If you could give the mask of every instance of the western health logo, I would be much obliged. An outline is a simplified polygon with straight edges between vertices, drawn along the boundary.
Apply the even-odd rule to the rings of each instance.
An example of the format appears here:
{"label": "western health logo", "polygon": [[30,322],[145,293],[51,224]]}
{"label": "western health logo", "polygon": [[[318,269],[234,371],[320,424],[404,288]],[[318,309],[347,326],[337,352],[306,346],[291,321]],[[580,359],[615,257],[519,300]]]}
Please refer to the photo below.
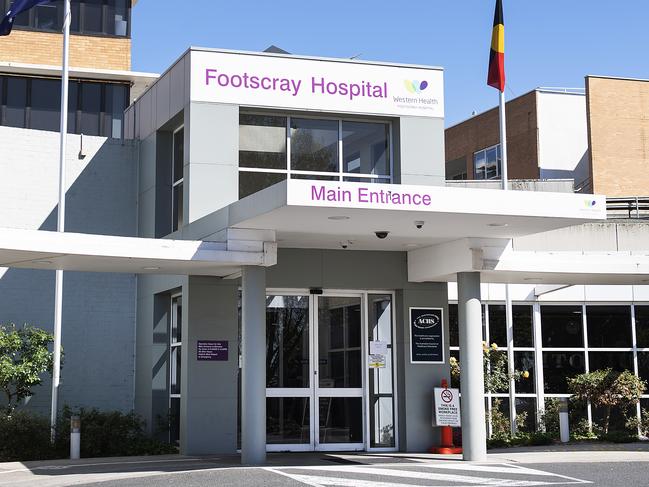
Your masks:
{"label": "western health logo", "polygon": [[584,206],[588,208],[591,208],[596,206],[596,202],[597,201],[588,199],[589,200],[584,200]]}
{"label": "western health logo", "polygon": [[405,83],[406,88],[409,92],[414,94],[418,94],[425,90],[429,86],[427,81],[404,80],[404,85]]}

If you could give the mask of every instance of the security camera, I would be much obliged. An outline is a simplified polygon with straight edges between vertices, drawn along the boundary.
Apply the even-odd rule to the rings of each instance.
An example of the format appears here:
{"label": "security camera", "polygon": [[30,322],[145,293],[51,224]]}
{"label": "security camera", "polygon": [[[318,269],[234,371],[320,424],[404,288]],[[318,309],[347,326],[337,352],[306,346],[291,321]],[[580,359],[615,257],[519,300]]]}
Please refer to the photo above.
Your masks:
{"label": "security camera", "polygon": [[341,242],[340,244],[342,249],[346,249],[348,248],[348,244],[345,242]]}
{"label": "security camera", "polygon": [[376,231],[375,233],[376,237],[380,239],[384,239],[388,236],[389,232],[387,231]]}
{"label": "security camera", "polygon": [[417,229],[421,229],[424,226],[425,222],[423,221],[415,221],[414,223]]}

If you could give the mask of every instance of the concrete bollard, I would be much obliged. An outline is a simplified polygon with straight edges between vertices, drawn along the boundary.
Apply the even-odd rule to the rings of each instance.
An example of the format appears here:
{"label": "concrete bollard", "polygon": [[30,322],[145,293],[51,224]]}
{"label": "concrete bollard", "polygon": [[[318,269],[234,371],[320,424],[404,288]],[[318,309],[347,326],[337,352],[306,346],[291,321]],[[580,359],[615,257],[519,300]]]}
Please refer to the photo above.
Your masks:
{"label": "concrete bollard", "polygon": [[570,438],[569,423],[568,400],[567,398],[561,398],[559,406],[559,412],[560,434],[560,439],[562,443],[567,443]]}
{"label": "concrete bollard", "polygon": [[76,415],[71,416],[70,433],[70,459],[80,459],[80,416]]}

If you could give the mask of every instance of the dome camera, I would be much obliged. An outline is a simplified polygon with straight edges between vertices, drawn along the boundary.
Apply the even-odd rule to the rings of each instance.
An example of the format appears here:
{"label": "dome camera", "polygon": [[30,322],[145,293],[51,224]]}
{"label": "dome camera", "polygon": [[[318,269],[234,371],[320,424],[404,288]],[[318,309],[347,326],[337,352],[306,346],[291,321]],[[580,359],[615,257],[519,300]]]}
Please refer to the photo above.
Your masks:
{"label": "dome camera", "polygon": [[388,236],[389,232],[387,231],[376,231],[375,233],[376,237],[380,239],[384,239]]}
{"label": "dome camera", "polygon": [[425,222],[423,221],[415,221],[414,223],[417,229],[421,229],[424,226]]}

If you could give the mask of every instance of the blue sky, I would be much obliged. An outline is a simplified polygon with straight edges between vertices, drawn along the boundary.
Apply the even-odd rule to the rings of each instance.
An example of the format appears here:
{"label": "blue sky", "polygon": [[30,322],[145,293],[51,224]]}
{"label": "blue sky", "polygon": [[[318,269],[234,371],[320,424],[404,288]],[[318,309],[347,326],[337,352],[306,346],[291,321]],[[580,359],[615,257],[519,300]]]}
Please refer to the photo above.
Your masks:
{"label": "blue sky", "polygon": [[[412,3],[377,0],[280,1],[264,0],[226,2],[217,0],[190,0],[180,10],[179,2],[170,0],[141,0],[133,11],[133,70],[161,72],[190,45],[221,48],[260,51],[272,43],[292,53],[328,57],[350,57],[360,54],[360,59],[422,64],[441,66],[445,69],[446,122],[450,125],[467,118],[473,110],[480,112],[497,104],[497,91],[485,85],[494,4],[495,0],[421,0]],[[506,42],[507,98],[518,96],[538,86],[583,87],[585,74],[649,78],[649,0],[504,0]]]}

